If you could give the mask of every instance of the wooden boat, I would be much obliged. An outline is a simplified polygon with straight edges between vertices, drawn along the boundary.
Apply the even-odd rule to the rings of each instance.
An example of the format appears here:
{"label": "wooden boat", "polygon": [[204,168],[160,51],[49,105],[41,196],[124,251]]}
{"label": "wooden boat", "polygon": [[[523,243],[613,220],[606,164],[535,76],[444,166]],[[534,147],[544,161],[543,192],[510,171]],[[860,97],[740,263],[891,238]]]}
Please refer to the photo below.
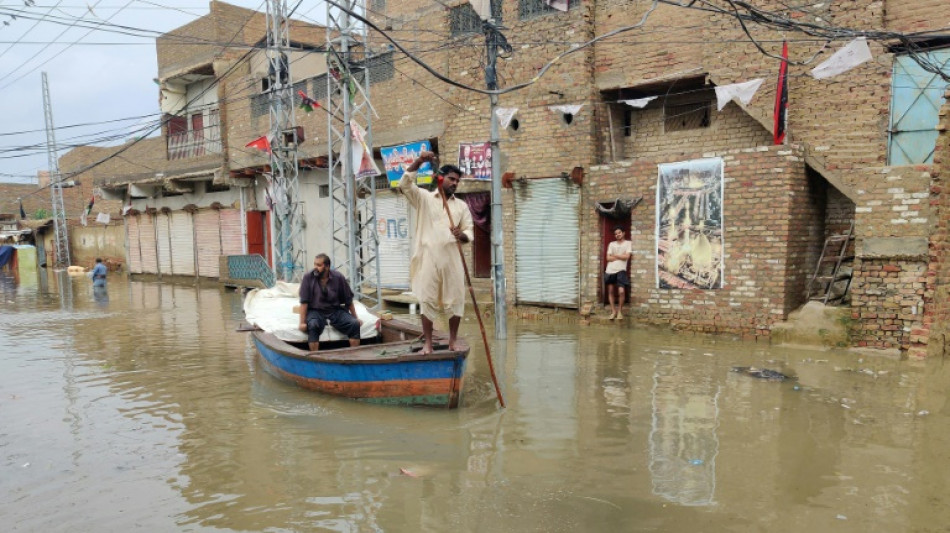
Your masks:
{"label": "wooden boat", "polygon": [[373,339],[363,339],[360,347],[349,347],[345,341],[334,344],[321,342],[321,351],[309,352],[305,343],[292,343],[281,340],[272,334],[258,330],[251,332],[261,364],[267,372],[278,378],[318,392],[376,403],[402,405],[418,405],[454,408],[458,406],[469,346],[463,339],[458,339],[463,349],[456,351],[448,350],[448,336],[435,332],[434,337],[434,353],[421,356],[421,327],[396,319],[378,321],[378,336]]}

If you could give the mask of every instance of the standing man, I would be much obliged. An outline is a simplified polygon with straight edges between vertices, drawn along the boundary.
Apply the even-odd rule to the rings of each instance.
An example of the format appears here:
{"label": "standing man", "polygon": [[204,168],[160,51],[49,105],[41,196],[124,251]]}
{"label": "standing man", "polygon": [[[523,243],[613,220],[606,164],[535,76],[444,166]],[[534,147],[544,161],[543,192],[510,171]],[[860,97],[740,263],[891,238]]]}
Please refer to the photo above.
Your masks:
{"label": "standing man", "polygon": [[606,257],[607,265],[605,271],[605,283],[611,310],[610,320],[623,320],[622,309],[625,300],[625,289],[629,290],[630,282],[627,273],[627,264],[632,252],[632,242],[625,239],[625,233],[622,227],[616,226],[614,230],[615,240],[608,245]]}
{"label": "standing man", "polygon": [[416,174],[420,166],[426,162],[435,163],[435,153],[424,151],[406,168],[398,186],[417,213],[413,255],[410,264],[411,290],[421,303],[423,330],[425,341],[421,354],[432,353],[433,320],[442,312],[451,313],[449,318],[450,350],[460,349],[456,342],[458,329],[465,305],[465,284],[463,263],[456,242],[467,243],[473,239],[473,221],[467,204],[454,196],[463,171],[453,165],[445,165],[437,171],[444,178],[443,189],[455,226],[451,225],[438,190],[431,192],[424,191],[416,185]]}
{"label": "standing man", "polygon": [[359,346],[362,321],[358,319],[353,300],[353,293],[342,273],[331,270],[331,259],[325,254],[318,254],[314,260],[314,268],[306,274],[301,282],[299,296],[301,304],[299,314],[300,318],[299,329],[308,333],[309,350],[319,351],[319,339],[328,323],[341,333],[347,336],[351,347]]}
{"label": "standing man", "polygon": [[92,272],[93,287],[105,287],[106,285],[107,269],[103,262],[102,258],[95,258],[95,265]]}

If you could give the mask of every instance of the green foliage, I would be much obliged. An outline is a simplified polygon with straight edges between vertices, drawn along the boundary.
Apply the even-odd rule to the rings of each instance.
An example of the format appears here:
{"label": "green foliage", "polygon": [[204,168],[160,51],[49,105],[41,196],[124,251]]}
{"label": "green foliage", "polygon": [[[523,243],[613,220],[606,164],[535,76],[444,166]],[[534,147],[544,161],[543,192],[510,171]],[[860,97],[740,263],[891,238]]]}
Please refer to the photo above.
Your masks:
{"label": "green foliage", "polygon": [[34,219],[43,219],[50,218],[50,214],[48,210],[41,208],[35,211],[32,217]]}

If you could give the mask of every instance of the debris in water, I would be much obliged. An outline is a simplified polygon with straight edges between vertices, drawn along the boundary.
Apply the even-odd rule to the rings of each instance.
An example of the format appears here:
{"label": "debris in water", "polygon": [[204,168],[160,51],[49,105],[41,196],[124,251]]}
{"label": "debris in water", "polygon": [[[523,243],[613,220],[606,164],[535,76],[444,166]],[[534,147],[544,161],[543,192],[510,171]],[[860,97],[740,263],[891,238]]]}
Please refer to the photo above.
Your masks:
{"label": "debris in water", "polygon": [[929,415],[929,411],[927,410],[922,410],[917,413],[917,416],[924,416]]}
{"label": "debris in water", "polygon": [[781,381],[790,380],[795,378],[774,370],[762,368],[737,366],[732,368],[731,371],[744,374],[748,376],[771,381]]}
{"label": "debris in water", "polygon": [[835,517],[839,520],[847,520],[847,518],[846,516],[842,514],[839,514]]}
{"label": "debris in water", "polygon": [[415,478],[420,476],[405,468],[399,468],[400,474],[401,474],[406,476]]}
{"label": "debris in water", "polygon": [[701,459],[693,459],[689,461],[691,465],[701,465],[705,462]]}

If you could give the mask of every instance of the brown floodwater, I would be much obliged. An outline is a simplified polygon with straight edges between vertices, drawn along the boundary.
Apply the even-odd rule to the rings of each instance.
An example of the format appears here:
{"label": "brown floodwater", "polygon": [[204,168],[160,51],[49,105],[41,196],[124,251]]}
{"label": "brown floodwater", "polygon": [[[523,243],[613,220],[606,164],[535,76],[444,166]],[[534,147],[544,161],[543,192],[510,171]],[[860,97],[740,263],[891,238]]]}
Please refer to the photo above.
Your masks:
{"label": "brown floodwater", "polygon": [[[112,275],[106,292],[95,292],[86,278],[17,281],[0,273],[0,519],[3,531],[453,531],[748,531],[779,532],[950,531],[950,407],[950,370],[942,360],[906,361],[847,352],[818,352],[636,328],[562,326],[512,322],[509,341],[493,348],[509,408],[497,410],[474,318],[463,323],[472,347],[460,409],[451,411],[380,406],[317,395],[278,381],[261,371],[246,333],[235,331],[242,317],[240,294],[210,286],[128,281]],[[733,365],[765,367],[797,376],[797,381],[765,381],[730,371]]]}

